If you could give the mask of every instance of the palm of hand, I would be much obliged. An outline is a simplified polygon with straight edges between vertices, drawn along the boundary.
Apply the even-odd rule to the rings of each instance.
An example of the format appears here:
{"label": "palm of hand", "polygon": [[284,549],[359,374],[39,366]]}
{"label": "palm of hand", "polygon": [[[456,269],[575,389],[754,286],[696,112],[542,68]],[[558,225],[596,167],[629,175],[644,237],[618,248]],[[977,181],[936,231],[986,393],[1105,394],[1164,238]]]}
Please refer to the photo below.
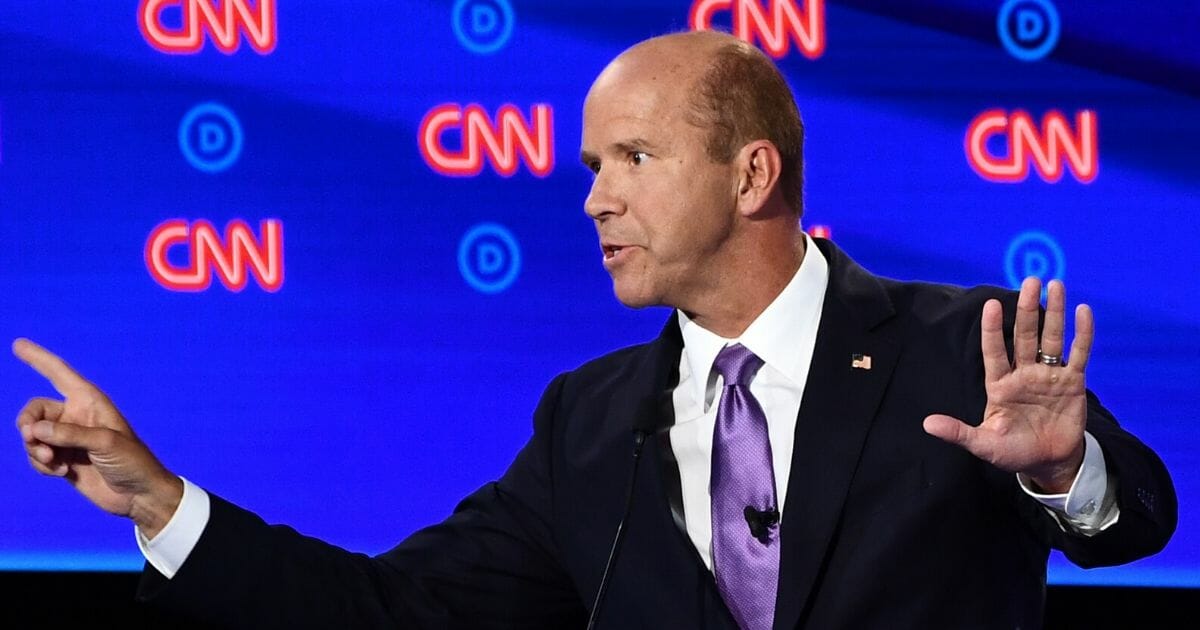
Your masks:
{"label": "palm of hand", "polygon": [[1042,286],[1037,279],[1029,278],[1022,284],[1013,331],[1013,355],[1010,363],[1003,336],[1003,314],[999,301],[991,300],[984,306],[981,325],[981,345],[987,401],[980,425],[973,427],[954,417],[936,414],[927,417],[923,425],[928,433],[959,446],[1003,470],[1026,475],[1043,490],[1056,493],[1069,489],[1084,457],[1084,433],[1087,409],[1084,372],[1090,351],[1093,335],[1092,313],[1085,304],[1076,309],[1076,336],[1071,345],[1070,364],[1063,363],[1065,316],[1065,295],[1062,283],[1055,281],[1050,282],[1044,324],[1039,333],[1038,300]]}
{"label": "palm of hand", "polygon": [[1070,460],[1081,438],[1086,419],[1086,402],[1083,373],[1035,363],[1022,365],[985,386],[988,401],[979,430],[979,445],[975,454],[1006,471],[1040,477],[1056,474],[1052,466],[1045,471],[1046,463]]}

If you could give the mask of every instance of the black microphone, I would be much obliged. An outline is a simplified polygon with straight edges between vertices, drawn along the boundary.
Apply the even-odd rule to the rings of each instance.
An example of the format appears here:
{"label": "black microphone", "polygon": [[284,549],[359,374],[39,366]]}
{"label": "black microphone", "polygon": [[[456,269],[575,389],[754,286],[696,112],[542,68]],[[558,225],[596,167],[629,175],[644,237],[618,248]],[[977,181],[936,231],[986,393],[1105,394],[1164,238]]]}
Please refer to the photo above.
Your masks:
{"label": "black microphone", "polygon": [[635,419],[633,453],[633,466],[627,489],[624,510],[615,535],[587,625],[587,630],[593,630],[598,617],[624,536],[625,524],[631,510],[633,491],[643,447],[648,436],[656,432],[662,424],[664,404],[670,405],[671,389],[656,396],[652,396],[642,401]]}
{"label": "black microphone", "polygon": [[751,535],[765,545],[769,542],[768,534],[768,530],[779,523],[780,516],[777,508],[769,508],[765,510],[758,510],[751,506],[746,506],[744,510],[744,515],[750,530]]}

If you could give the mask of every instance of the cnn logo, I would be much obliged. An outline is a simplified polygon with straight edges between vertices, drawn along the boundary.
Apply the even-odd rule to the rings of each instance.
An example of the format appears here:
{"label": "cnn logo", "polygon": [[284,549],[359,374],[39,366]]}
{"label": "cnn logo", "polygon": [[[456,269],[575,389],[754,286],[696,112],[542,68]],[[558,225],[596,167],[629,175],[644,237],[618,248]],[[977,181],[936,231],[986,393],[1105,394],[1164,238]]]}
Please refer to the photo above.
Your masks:
{"label": "cnn logo", "polygon": [[[273,292],[280,290],[284,280],[282,222],[270,218],[260,222],[261,239],[257,238],[247,223],[239,219],[232,220],[226,227],[223,238],[210,221],[198,220],[190,224],[183,219],[171,219],[154,228],[147,240],[144,253],[146,264],[151,276],[162,286],[173,291],[197,292],[209,289],[214,274],[229,291],[238,292],[244,289],[251,276],[264,291]],[[169,257],[172,249],[182,250],[186,255],[186,262],[172,261]]]}
{"label": "cnn logo", "polygon": [[[436,172],[450,176],[476,176],[482,171],[486,160],[498,174],[507,177],[514,175],[522,162],[536,176],[545,178],[554,168],[552,108],[546,104],[532,105],[530,119],[526,120],[518,108],[510,104],[500,106],[494,121],[482,107],[476,104],[461,105],[450,103],[437,106],[426,114],[420,125],[418,135],[419,148],[426,163]],[[446,144],[447,136],[459,138],[457,149]]]}
{"label": "cnn logo", "polygon": [[[138,24],[144,38],[153,48],[168,54],[194,54],[202,49],[206,33],[218,50],[227,55],[232,54],[239,48],[241,40],[239,32],[245,34],[252,49],[262,55],[270,54],[276,46],[277,37],[275,0],[258,0],[257,6],[251,5],[249,0],[215,0],[219,4],[215,7],[212,0],[142,0],[138,12]],[[169,25],[164,19],[164,13],[178,16],[179,27]]]}
{"label": "cnn logo", "polygon": [[824,11],[824,0],[768,0],[766,7],[758,0],[694,0],[689,12],[689,29],[695,31],[712,30],[714,16],[720,13],[728,13],[732,24],[732,34],[752,45],[761,42],[761,48],[774,58],[781,58],[787,55],[793,42],[802,54],[810,59],[816,59],[824,53],[826,43]]}
{"label": "cnn logo", "polygon": [[[980,114],[969,124],[964,141],[964,147],[969,165],[984,179],[997,182],[1018,182],[1026,180],[1031,165],[1045,182],[1054,183],[1061,179],[1065,169],[1069,169],[1077,181],[1087,184],[1093,181],[1098,174],[1099,158],[1097,119],[1096,111],[1080,110],[1075,115],[1074,128],[1063,113],[1053,110],[1045,114],[1039,128],[1027,112],[1017,110],[1009,114],[999,109],[991,109]],[[998,155],[989,149],[989,142],[1003,144],[1007,155]]]}

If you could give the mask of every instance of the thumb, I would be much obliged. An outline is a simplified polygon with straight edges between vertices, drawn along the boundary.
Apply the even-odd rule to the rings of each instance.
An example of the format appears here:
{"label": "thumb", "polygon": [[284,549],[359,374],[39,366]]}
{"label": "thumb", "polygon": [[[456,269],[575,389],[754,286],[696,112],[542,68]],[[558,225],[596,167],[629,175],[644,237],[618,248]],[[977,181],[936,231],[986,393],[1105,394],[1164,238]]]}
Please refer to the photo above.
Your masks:
{"label": "thumb", "polygon": [[941,414],[933,414],[926,417],[923,423],[924,430],[929,434],[945,441],[970,450],[970,444],[974,436],[975,428],[954,417]]}
{"label": "thumb", "polygon": [[92,453],[108,453],[114,448],[118,435],[116,431],[101,427],[88,427],[69,423],[48,421],[40,421],[33,424],[32,433],[36,439],[50,446],[82,449]]}

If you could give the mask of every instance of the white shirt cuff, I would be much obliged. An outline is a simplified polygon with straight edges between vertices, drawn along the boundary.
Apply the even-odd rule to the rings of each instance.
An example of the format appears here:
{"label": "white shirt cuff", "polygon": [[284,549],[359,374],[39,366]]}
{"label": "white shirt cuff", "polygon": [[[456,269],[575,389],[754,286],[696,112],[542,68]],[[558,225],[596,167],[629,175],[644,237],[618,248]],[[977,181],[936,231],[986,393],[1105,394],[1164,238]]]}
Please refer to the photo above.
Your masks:
{"label": "white shirt cuff", "polygon": [[135,527],[135,535],[139,549],[149,564],[168,579],[172,578],[186,560],[199,540],[209,519],[210,511],[210,499],[205,491],[180,476],[184,486],[183,495],[177,510],[168,522],[153,539],[147,539],[140,530]]}
{"label": "white shirt cuff", "polygon": [[1064,494],[1041,494],[1031,489],[1027,478],[1018,474],[1018,480],[1023,490],[1049,509],[1063,529],[1086,535],[1093,535],[1115,524],[1119,516],[1119,509],[1116,503],[1115,480],[1108,475],[1103,452],[1095,438],[1085,431],[1085,453],[1083,461],[1070,490]]}

